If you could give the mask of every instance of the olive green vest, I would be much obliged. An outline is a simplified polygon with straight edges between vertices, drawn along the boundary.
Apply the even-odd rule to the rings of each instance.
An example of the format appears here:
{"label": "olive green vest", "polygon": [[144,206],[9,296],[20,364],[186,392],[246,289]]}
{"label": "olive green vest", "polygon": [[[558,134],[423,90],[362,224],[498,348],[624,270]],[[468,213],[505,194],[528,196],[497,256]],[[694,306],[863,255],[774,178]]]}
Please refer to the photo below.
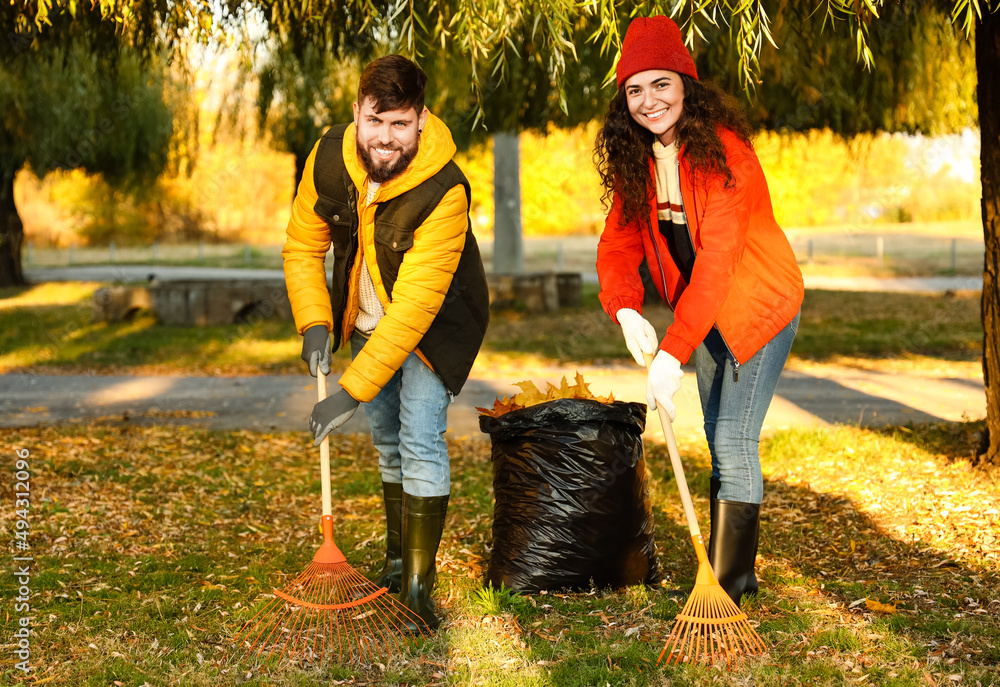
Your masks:
{"label": "olive green vest", "polygon": [[[489,293],[478,246],[469,223],[463,252],[442,306],[418,346],[449,391],[457,395],[466,381],[484,337],[489,317]],[[341,346],[342,321],[350,296],[348,292],[350,275],[358,250],[358,192],[343,162],[343,137],[348,125],[338,125],[327,131],[320,141],[314,163],[313,176],[318,199],[313,209],[329,226],[333,251],[333,279],[330,290],[334,319],[334,350]],[[470,185],[454,161],[449,161],[440,171],[411,190],[378,205],[375,214],[374,236],[377,265],[385,290],[391,301],[393,288],[404,256],[413,244],[413,233],[435,209],[449,190],[460,184],[464,187],[467,199],[471,199]]]}

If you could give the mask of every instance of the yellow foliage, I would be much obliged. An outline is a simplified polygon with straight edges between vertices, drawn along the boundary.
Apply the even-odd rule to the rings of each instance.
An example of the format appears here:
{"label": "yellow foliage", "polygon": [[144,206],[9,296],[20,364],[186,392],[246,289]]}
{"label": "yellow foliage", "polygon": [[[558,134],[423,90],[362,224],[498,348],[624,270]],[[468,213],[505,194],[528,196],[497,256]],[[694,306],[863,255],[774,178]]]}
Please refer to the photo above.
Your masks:
{"label": "yellow foliage", "polygon": [[[605,213],[600,200],[602,189],[592,158],[593,147],[598,128],[597,122],[565,131],[551,126],[545,135],[527,132],[520,136],[522,223],[524,236],[542,236],[596,234],[603,230]],[[469,180],[473,191],[472,216],[477,234],[492,234],[494,215],[493,182],[493,154],[491,145],[480,145],[455,158]]]}
{"label": "yellow foliage", "polygon": [[[203,126],[197,159],[189,175],[163,175],[141,203],[130,201],[78,170],[52,174],[40,183],[26,171],[17,176],[16,198],[28,239],[39,245],[85,245],[89,234],[98,245],[114,238],[120,244],[198,240],[202,238],[274,245],[282,242],[295,189],[293,156],[275,152],[258,141],[223,136],[210,140],[211,126]],[[846,141],[827,131],[788,134],[762,132],[753,141],[766,174],[776,217],[784,228],[836,225],[847,231],[862,231],[872,223],[976,219],[980,194],[977,151],[960,149],[969,145],[964,138],[918,139],[886,134],[862,136]],[[522,224],[525,236],[597,234],[603,229],[605,212],[600,200],[602,192],[592,155],[598,122],[570,130],[551,129],[544,135],[525,133],[520,137]],[[489,235],[493,229],[493,159],[491,145],[483,144],[456,156],[473,189],[471,216],[476,234]],[[942,150],[971,171],[962,178],[943,168],[914,163],[913,146],[925,146],[929,154],[940,155]]]}
{"label": "yellow foliage", "polygon": [[[979,187],[977,151],[967,150],[964,138],[915,139],[896,134],[861,135],[846,141],[828,130],[799,133],[761,132],[753,142],[767,179],[776,218],[783,228],[837,225],[848,231],[863,231],[872,224],[883,223],[974,219],[978,210]],[[931,173],[926,163],[913,164],[920,156],[910,154],[910,145],[922,146],[930,153],[952,157],[958,163],[974,162],[974,182],[951,174],[946,167]]]}
{"label": "yellow foliage", "polygon": [[224,135],[214,142],[210,137],[211,127],[203,126],[197,157],[189,173],[163,174],[152,188],[144,189],[140,198],[128,198],[108,186],[101,177],[88,175],[81,170],[52,173],[40,182],[28,169],[17,176],[17,199],[27,238],[39,244],[59,246],[101,244],[115,239],[120,245],[149,243],[155,240],[169,242],[196,241],[200,239],[247,242],[257,244],[279,244],[283,242],[294,190],[294,161],[291,155],[276,152],[251,140],[241,141]]}
{"label": "yellow foliage", "polygon": [[501,399],[496,399],[493,409],[477,407],[480,414],[494,417],[498,417],[508,412],[554,400],[567,399],[595,400],[606,404],[613,403],[615,399],[612,394],[606,397],[598,396],[592,393],[580,373],[576,373],[574,384],[569,383],[564,375],[558,388],[548,382],[546,391],[542,393],[533,382],[529,380],[518,382],[514,385],[523,390],[510,399],[506,396]]}

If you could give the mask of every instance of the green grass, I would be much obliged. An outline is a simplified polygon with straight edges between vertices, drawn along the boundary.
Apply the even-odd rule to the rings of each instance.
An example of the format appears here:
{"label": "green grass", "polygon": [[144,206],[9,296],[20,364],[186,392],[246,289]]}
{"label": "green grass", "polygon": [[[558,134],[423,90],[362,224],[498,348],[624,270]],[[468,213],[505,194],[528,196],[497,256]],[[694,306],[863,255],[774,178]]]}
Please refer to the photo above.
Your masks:
{"label": "green grass", "polygon": [[982,355],[982,325],[978,292],[952,296],[942,295],[821,291],[811,290],[806,293],[800,325],[793,348],[793,355],[810,360],[826,361],[849,357],[865,358],[924,357],[947,361],[979,361]]}
{"label": "green grass", "polygon": [[[482,586],[492,538],[490,446],[480,439],[450,442],[454,480],[449,515],[439,556],[437,600],[447,621],[434,637],[386,664],[361,667],[275,665],[246,679],[226,659],[227,642],[266,592],[303,568],[317,545],[318,491],[314,448],[298,433],[214,432],[188,428],[97,424],[45,429],[0,430],[0,443],[28,450],[31,474],[32,658],[37,682],[73,685],[318,685],[322,684],[459,685],[842,685],[1000,684],[1000,564],[998,560],[1000,481],[970,467],[965,460],[983,423],[861,430],[856,428],[780,432],[762,445],[765,492],[758,573],[762,594],[744,605],[770,652],[729,669],[699,665],[659,668],[655,664],[675,614],[679,613],[697,568],[663,445],[646,444],[656,543],[665,580],[661,585],[525,594]],[[352,564],[363,572],[378,569],[383,522],[374,450],[366,436],[338,436],[332,446],[336,539]],[[699,519],[707,531],[708,455],[702,441],[681,444]],[[6,684],[36,684],[21,680],[8,654],[0,668]],[[12,575],[0,577],[0,594],[9,599],[17,594]],[[0,525],[12,532],[13,508],[0,509]],[[891,615],[868,609],[866,599],[896,608]]]}
{"label": "green grass", "polygon": [[[290,322],[264,321],[240,325],[184,327],[158,325],[149,313],[141,313],[128,323],[92,323],[90,301],[97,284],[51,283],[29,288],[0,290],[0,372],[15,370],[49,372],[205,374],[301,373],[302,363],[299,358],[301,341]],[[982,334],[978,296],[969,293],[954,296],[886,293],[807,291],[791,361],[916,367],[947,365],[958,374],[974,374],[981,356]],[[595,285],[585,285],[583,306],[551,314],[530,314],[514,311],[494,312],[478,365],[630,362],[618,328],[600,308]],[[644,314],[662,333],[673,319],[668,307],[653,305],[644,309]],[[350,360],[344,350],[334,357],[334,370],[343,370]]]}
{"label": "green grass", "polygon": [[[98,284],[70,283],[45,283],[28,289],[0,289],[0,371],[20,370],[121,372],[127,370],[141,370],[151,373],[257,374],[299,370],[301,341],[290,323],[271,320],[221,326],[183,327],[159,325],[150,313],[139,313],[131,321],[111,323],[91,321],[91,298]],[[343,368],[347,361],[337,359]]]}

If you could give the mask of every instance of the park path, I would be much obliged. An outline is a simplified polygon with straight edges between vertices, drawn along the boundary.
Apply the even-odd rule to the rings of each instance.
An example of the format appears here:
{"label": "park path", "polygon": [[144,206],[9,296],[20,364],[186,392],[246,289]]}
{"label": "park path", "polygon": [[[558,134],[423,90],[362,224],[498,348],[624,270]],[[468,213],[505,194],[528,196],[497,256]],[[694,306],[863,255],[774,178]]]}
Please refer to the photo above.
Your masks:
{"label": "park path", "polygon": [[[282,375],[238,377],[166,376],[157,377],[0,374],[0,427],[17,427],[47,425],[107,418],[134,422],[195,424],[220,429],[246,428],[263,431],[306,430],[306,420],[315,401],[315,381],[306,375]],[[982,377],[951,378],[917,370],[889,373],[831,365],[786,368],[765,421],[765,434],[787,427],[819,427],[831,424],[876,425],[927,421],[975,419],[985,416],[985,398]],[[634,365],[588,366],[571,365],[498,370],[486,364],[477,364],[463,392],[457,397],[449,413],[449,435],[462,436],[479,435],[477,406],[492,406],[495,398],[519,392],[514,384],[528,378],[540,387],[580,372],[597,395],[613,394],[618,400],[645,401],[645,371]],[[282,278],[280,270],[123,266],[87,266],[30,270],[30,280],[140,281],[153,274],[162,279],[260,277]],[[911,279],[807,279],[807,288],[850,290],[930,292],[981,288],[975,277]],[[702,416],[693,370],[689,366],[676,401],[678,412],[675,427],[679,434],[701,430]],[[369,428],[361,410],[340,431],[365,432]],[[659,423],[650,416],[650,431],[657,433]]]}
{"label": "park path", "polygon": [[[282,375],[238,377],[166,376],[99,376],[0,374],[0,426],[17,427],[80,422],[103,418],[141,423],[184,423],[219,429],[245,428],[261,431],[305,430],[307,418],[316,398],[315,381],[307,375]],[[981,378],[947,378],[918,372],[888,373],[826,365],[785,370],[765,422],[765,434],[788,427],[819,427],[831,424],[875,425],[942,420],[954,421],[985,416],[985,397]],[[514,383],[528,378],[542,389],[545,381],[557,385],[564,374],[571,380],[579,371],[597,395],[613,394],[616,399],[645,402],[645,373],[639,366],[559,366],[498,370],[477,368],[448,413],[450,436],[479,435],[477,406],[491,407],[496,398],[519,392]],[[676,429],[679,434],[701,431],[702,416],[693,370],[688,366],[681,389],[675,398],[678,409]],[[368,432],[364,413],[359,411],[340,431]],[[658,421],[650,417],[648,424],[654,434],[658,432]]]}

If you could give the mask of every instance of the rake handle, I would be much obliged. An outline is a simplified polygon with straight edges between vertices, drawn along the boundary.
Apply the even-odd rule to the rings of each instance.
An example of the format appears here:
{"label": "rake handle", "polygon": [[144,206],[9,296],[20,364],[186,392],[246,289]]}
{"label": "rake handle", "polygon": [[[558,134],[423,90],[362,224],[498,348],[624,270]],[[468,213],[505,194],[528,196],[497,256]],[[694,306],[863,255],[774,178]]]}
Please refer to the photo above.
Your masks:
{"label": "rake handle", "polygon": [[[320,444],[321,480],[322,504],[322,516],[332,516],[331,470],[330,464],[329,433]],[[321,402],[327,398],[327,382],[326,375],[321,371],[317,370],[317,379],[318,401]]]}
{"label": "rake handle", "polygon": [[[657,409],[664,436],[668,449],[675,478],[680,495],[690,533],[693,539],[701,540],[702,538],[686,479],[683,465],[681,461],[671,421],[662,406],[658,404]],[[653,356],[643,353],[648,372]]]}

